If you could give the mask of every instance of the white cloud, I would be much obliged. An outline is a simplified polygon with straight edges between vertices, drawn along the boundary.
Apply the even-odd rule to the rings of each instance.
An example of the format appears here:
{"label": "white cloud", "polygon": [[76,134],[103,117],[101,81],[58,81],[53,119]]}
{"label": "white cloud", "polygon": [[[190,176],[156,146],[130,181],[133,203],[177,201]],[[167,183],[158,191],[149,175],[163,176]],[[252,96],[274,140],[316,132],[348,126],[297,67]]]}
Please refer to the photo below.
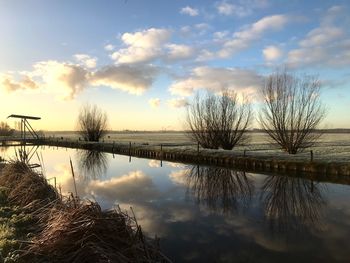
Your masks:
{"label": "white cloud", "polygon": [[187,100],[188,99],[182,98],[173,98],[175,99],[171,99],[167,101],[167,103],[170,107],[174,108],[178,108],[185,107],[189,104]]}
{"label": "white cloud", "polygon": [[191,26],[182,26],[180,29],[180,33],[184,36],[186,37],[187,36],[191,35],[192,31],[191,33]]}
{"label": "white cloud", "polygon": [[149,167],[153,168],[157,168],[161,167],[160,162],[159,160],[150,160],[148,164],[149,166]]}
{"label": "white cloud", "polygon": [[115,48],[115,46],[111,44],[108,44],[104,46],[104,49],[108,51],[113,51]]}
{"label": "white cloud", "polygon": [[342,8],[338,6],[334,6],[327,10],[325,15],[320,22],[320,26],[308,32],[304,39],[299,42],[299,47],[289,51],[288,54],[287,64],[292,67],[309,66],[324,66],[337,67],[350,65],[350,37],[346,29],[333,25],[334,21],[345,17],[341,16]]}
{"label": "white cloud", "polygon": [[243,17],[251,14],[252,12],[252,10],[251,9],[229,3],[226,1],[222,1],[216,6],[219,14],[228,16],[231,15],[236,15],[240,17]]}
{"label": "white cloud", "polygon": [[263,49],[263,54],[266,61],[269,62],[278,60],[282,56],[283,52],[282,51],[279,47],[275,46],[267,46],[267,47]]}
{"label": "white cloud", "polygon": [[146,65],[112,65],[103,67],[94,71],[89,70],[78,64],[67,62],[60,62],[52,60],[39,62],[33,65],[33,71],[28,73],[19,81],[14,80],[13,74],[0,74],[0,88],[9,92],[17,90],[31,90],[39,88],[44,92],[49,92],[57,95],[61,98],[67,100],[73,99],[81,92],[89,86],[106,86],[128,92],[132,94],[141,94],[151,87],[155,78],[158,73],[158,69],[152,66]]}
{"label": "white cloud", "polygon": [[172,182],[179,185],[186,185],[188,184],[188,180],[189,176],[188,175],[190,171],[190,169],[180,169],[182,170],[172,171],[169,175],[169,177]]}
{"label": "white cloud", "polygon": [[188,59],[194,56],[195,52],[195,50],[194,48],[187,45],[172,44],[168,44],[167,47],[168,51],[167,58],[169,60],[177,60]]}
{"label": "white cloud", "polygon": [[325,45],[334,42],[345,34],[341,28],[326,26],[328,27],[320,27],[310,31],[307,35],[306,38],[299,42],[300,46],[305,48],[310,47]]}
{"label": "white cloud", "polygon": [[186,14],[190,16],[198,16],[199,14],[199,13],[198,9],[193,8],[189,6],[188,6],[181,8],[180,13],[182,14]]}
{"label": "white cloud", "polygon": [[217,2],[215,6],[216,6],[217,11],[220,15],[224,15],[229,16],[234,15],[240,17],[244,17],[252,14],[255,8],[263,8],[267,6],[268,6],[268,1],[264,0],[249,0],[241,1],[238,3],[233,3],[233,1],[230,1],[224,0],[220,2]]}
{"label": "white cloud", "polygon": [[52,91],[54,93],[59,94],[60,97],[64,99],[72,99],[86,87],[90,74],[86,69],[79,65],[71,63],[60,62],[52,60],[48,60],[50,61],[45,61],[34,64],[34,71],[31,73],[35,76],[39,77],[41,80],[40,86],[41,86],[46,90]]}
{"label": "white cloud", "polygon": [[[107,200],[113,203],[117,200],[120,202],[130,202],[130,200],[137,200],[142,201],[147,200],[151,200],[158,197],[159,193],[155,187],[151,177],[147,176],[141,171],[132,171],[125,175],[119,177],[115,177],[108,180],[92,180],[89,184],[87,188],[92,196],[102,197]],[[137,191],[138,195],[131,196],[131,193],[136,193]]]}
{"label": "white cloud", "polygon": [[114,52],[110,57],[118,63],[137,63],[148,62],[161,56],[162,54],[162,49],[163,45],[167,42],[170,37],[171,33],[169,30],[163,29],[151,28],[146,30],[133,33],[124,33],[121,38],[125,45],[127,45],[127,48],[120,49]]}
{"label": "white cloud", "polygon": [[158,73],[158,71],[155,67],[151,66],[144,65],[115,65],[113,66],[107,66],[93,73],[90,82],[92,85],[97,86],[102,85],[121,90],[126,91],[132,94],[137,94],[139,95],[151,87],[155,78]]}
{"label": "white cloud", "polygon": [[229,32],[230,31],[224,30],[226,31],[220,31],[214,32],[213,36],[214,36],[215,39],[222,39],[228,36]]}
{"label": "white cloud", "polygon": [[97,58],[94,58],[86,54],[75,54],[74,57],[78,63],[88,68],[95,68],[97,64]]}
{"label": "white cloud", "polygon": [[175,95],[186,96],[190,96],[196,91],[200,89],[206,89],[215,92],[219,92],[223,89],[232,89],[240,93],[252,93],[260,86],[262,79],[256,72],[250,70],[246,70],[237,68],[223,68],[201,67],[195,67],[192,71],[188,77],[179,79],[172,84],[169,89],[171,93]]}
{"label": "white cloud", "polygon": [[160,105],[161,100],[158,98],[152,98],[148,101],[149,103],[149,105],[153,108],[158,108]]}
{"label": "white cloud", "polygon": [[288,21],[288,17],[285,15],[274,15],[268,16],[263,18],[241,31],[234,33],[233,39],[226,41],[224,45],[223,49],[219,51],[219,57],[226,58],[231,56],[247,48],[255,41],[261,38],[263,34],[269,31],[276,31],[280,30],[285,26]]}

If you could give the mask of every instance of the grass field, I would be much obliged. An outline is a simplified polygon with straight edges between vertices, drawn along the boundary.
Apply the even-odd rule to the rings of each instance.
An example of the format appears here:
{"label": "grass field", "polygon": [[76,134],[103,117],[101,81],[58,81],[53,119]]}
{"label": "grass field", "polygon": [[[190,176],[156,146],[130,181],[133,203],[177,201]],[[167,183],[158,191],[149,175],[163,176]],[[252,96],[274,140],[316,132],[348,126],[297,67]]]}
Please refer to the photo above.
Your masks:
{"label": "grass field", "polygon": [[[250,141],[248,144],[236,147],[233,151],[242,152],[245,150],[247,155],[263,155],[272,157],[278,155],[280,158],[282,154],[286,158],[301,159],[310,158],[310,150],[312,150],[314,155],[314,160],[349,162],[350,160],[350,133],[326,133],[322,136],[317,144],[313,147],[295,156],[291,156],[283,152],[274,145],[269,144],[269,138],[263,133],[252,132]],[[195,143],[191,142],[184,132],[111,132],[105,138],[105,142],[131,143],[134,144],[161,145],[160,144],[166,145],[166,147],[196,147]],[[46,136],[50,136],[61,137],[74,140],[80,139],[79,138],[78,134],[72,132],[56,133],[51,132],[46,134]]]}

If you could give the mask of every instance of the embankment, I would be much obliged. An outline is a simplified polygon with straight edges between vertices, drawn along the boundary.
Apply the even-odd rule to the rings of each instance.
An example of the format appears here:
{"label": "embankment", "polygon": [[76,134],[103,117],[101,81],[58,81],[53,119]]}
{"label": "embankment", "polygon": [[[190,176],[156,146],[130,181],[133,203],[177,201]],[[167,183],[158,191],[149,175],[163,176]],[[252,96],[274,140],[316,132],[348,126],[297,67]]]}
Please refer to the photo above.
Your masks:
{"label": "embankment", "polygon": [[254,153],[247,155],[230,151],[201,149],[194,147],[173,147],[145,145],[109,143],[97,142],[90,142],[54,139],[46,139],[39,142],[43,145],[82,149],[97,150],[117,154],[177,162],[201,164],[222,166],[227,167],[244,170],[249,172],[282,173],[304,173],[313,174],[321,176],[350,176],[350,160],[347,162],[319,161],[314,161],[305,158],[304,160],[274,156],[254,155]]}

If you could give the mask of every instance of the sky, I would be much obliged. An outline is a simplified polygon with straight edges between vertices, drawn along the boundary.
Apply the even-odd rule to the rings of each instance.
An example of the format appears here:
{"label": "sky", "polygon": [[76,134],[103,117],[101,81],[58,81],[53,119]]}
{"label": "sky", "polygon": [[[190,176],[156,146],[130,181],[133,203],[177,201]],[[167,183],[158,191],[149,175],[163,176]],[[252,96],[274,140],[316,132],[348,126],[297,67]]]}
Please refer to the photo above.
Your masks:
{"label": "sky", "polygon": [[231,89],[240,94],[251,96],[254,110],[258,112],[260,106],[258,94],[265,77],[282,67],[299,76],[316,75],[322,83],[321,98],[327,109],[327,116],[322,125],[326,128],[350,128],[350,1],[246,0],[193,1],[177,0],[74,0],[0,0],[0,121],[5,121],[9,114],[23,114],[43,117],[33,124],[36,129],[49,130],[75,130],[79,109],[87,103],[96,104],[108,114],[110,130],[183,130],[186,108],[196,93],[206,90],[217,92],[224,88]]}

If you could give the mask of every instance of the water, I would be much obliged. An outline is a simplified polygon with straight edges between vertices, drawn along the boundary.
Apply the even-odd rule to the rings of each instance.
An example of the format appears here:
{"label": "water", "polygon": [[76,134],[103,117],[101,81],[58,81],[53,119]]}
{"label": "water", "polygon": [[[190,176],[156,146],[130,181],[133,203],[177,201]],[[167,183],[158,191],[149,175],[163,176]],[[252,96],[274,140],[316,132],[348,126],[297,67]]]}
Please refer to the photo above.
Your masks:
{"label": "water", "polygon": [[[160,237],[162,252],[176,262],[350,262],[350,244],[348,240],[350,236],[350,186],[331,183],[323,183],[304,178],[255,174],[214,167],[195,166],[145,159],[101,153],[59,148],[46,147],[38,148],[38,154],[33,155],[32,162],[38,162],[38,156],[44,160],[43,170],[47,178],[56,178],[56,184],[61,187],[63,193],[74,192],[74,187],[69,162],[71,156],[76,175],[78,195],[97,200],[105,210],[118,204],[127,211],[132,206],[139,223],[147,235]],[[0,156],[9,157],[14,155],[14,147],[0,150]]]}

